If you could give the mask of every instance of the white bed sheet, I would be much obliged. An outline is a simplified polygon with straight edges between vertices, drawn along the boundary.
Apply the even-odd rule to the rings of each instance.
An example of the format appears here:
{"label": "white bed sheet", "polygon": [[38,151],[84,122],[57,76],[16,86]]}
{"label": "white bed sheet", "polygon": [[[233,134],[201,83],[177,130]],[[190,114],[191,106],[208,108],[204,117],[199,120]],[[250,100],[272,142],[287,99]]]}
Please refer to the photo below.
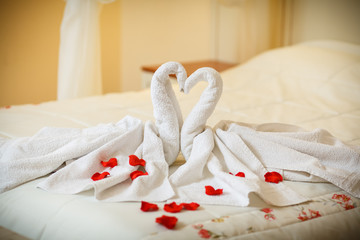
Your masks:
{"label": "white bed sheet", "polygon": [[[200,210],[193,212],[188,211],[175,214],[180,220],[175,230],[167,230],[155,223],[155,218],[166,212],[144,213],[140,211],[140,203],[105,203],[94,200],[90,192],[73,195],[61,195],[48,193],[35,187],[41,178],[22,185],[0,195],[0,225],[32,239],[96,239],[100,238],[117,239],[136,239],[145,238],[168,239],[170,235],[172,239],[201,238],[199,231],[221,235],[236,239],[270,238],[285,239],[300,237],[325,237],[335,239],[346,236],[356,238],[360,231],[356,226],[360,225],[359,200],[343,192],[338,188],[328,183],[302,183],[286,182],[295,185],[299,192],[306,196],[313,198],[314,202],[283,208],[275,208],[266,204],[255,195],[251,196],[250,206],[245,208],[222,206],[202,206]],[[208,122],[211,127],[221,120],[228,120],[252,123],[280,122],[298,125],[309,130],[320,128],[326,129],[336,137],[350,144],[360,146],[360,46],[329,41],[303,43],[295,46],[267,52],[243,65],[231,69],[223,73],[224,91],[218,106]],[[145,120],[153,120],[150,92],[146,91],[106,95],[66,101],[50,102],[34,105],[11,106],[0,110],[0,136],[12,138],[32,135],[45,126],[64,127],[89,127],[100,123],[115,122],[128,115]],[[204,83],[194,88],[188,96],[178,92],[178,87],[174,85],[184,116],[188,114],[206,85]],[[333,199],[334,194],[350,196],[354,208],[347,210]],[[299,218],[304,210],[306,214],[310,214],[308,209],[319,211],[320,217],[303,222]],[[271,208],[271,213],[277,217],[271,221],[265,218],[264,208]],[[172,170],[182,161],[180,156]],[[337,229],[329,231],[334,225]]]}

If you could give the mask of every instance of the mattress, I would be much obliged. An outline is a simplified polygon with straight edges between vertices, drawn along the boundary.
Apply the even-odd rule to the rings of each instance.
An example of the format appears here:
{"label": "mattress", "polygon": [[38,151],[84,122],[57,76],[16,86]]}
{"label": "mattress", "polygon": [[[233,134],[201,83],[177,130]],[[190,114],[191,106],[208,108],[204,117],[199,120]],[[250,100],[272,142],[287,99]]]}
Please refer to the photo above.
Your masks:
{"label": "mattress", "polygon": [[[160,210],[155,212],[141,212],[139,202],[102,202],[94,199],[92,190],[74,195],[66,195],[50,193],[36,187],[46,176],[21,185],[0,195],[0,225],[30,239],[96,239],[100,238],[117,239],[191,239],[214,238],[239,239],[296,239],[315,238],[341,239],[345,237],[355,239],[360,233],[360,212],[359,207],[360,199],[329,183],[318,183],[285,181],[285,183],[313,201],[286,207],[275,207],[266,203],[255,194],[250,195],[250,203],[248,207],[239,207],[220,205],[201,205],[197,211],[182,211],[173,215],[179,219],[175,229],[169,230],[155,222],[155,218],[167,213],[162,210],[163,202],[158,203]],[[347,43],[330,41],[313,41],[266,52],[243,64],[221,73],[224,82],[223,93],[214,113],[208,120],[207,124],[212,127],[221,120],[228,120],[257,124],[271,122],[278,122],[296,125],[308,130],[319,128],[325,129],[337,138],[357,149],[360,143],[360,46]],[[116,122],[128,115],[144,120],[154,120],[149,89],[137,92],[116,93],[79,99],[4,107],[0,111],[0,133],[3,138],[13,138],[33,135],[44,127],[65,127],[86,128],[102,123]],[[188,95],[178,92],[178,85],[174,83],[174,88],[181,106],[184,118],[188,115],[206,86],[205,82],[197,85]],[[180,156],[170,168],[170,174],[183,164],[185,160]]]}

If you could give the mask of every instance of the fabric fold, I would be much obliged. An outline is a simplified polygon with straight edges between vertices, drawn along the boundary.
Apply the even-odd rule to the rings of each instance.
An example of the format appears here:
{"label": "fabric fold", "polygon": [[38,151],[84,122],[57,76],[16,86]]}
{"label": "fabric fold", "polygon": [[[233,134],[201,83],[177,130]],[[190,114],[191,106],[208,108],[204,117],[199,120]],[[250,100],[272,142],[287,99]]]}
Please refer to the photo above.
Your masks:
{"label": "fabric fold", "polygon": [[[182,123],[182,115],[168,76],[176,73],[181,89],[186,78],[186,73],[181,64],[174,62],[164,63],[154,74],[151,89],[156,124],[150,121],[144,123],[140,120],[129,116],[124,118],[115,124],[106,124],[84,129],[47,128],[32,137],[1,141],[0,157],[1,155],[0,182],[1,192],[5,191],[27,181],[53,173],[37,186],[43,189],[55,193],[74,194],[94,188],[95,199],[109,201],[163,201],[170,198],[174,193],[168,179],[168,165],[174,162],[180,150],[180,130]],[[129,162],[129,155],[134,155],[145,160],[145,166],[132,166]],[[109,167],[101,165],[112,158],[116,158],[116,165]],[[66,162],[70,163],[59,169],[57,168]],[[93,175],[102,177],[94,179]],[[135,177],[132,173],[138,173]]]}

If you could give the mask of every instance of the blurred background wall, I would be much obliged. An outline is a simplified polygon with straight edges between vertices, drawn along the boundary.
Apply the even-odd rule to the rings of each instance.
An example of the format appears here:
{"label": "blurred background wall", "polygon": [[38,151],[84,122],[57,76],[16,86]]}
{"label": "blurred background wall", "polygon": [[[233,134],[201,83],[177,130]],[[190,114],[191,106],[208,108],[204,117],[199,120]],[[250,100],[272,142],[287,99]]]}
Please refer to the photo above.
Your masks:
{"label": "blurred background wall", "polygon": [[55,0],[0,0],[0,106],[27,103],[37,103],[47,100],[52,100],[56,98],[56,89],[57,69],[59,40],[59,28],[61,21],[65,4],[65,1]]}
{"label": "blurred background wall", "polygon": [[[236,63],[241,63],[260,52],[276,47],[321,38],[342,39],[360,44],[360,13],[360,1],[355,0],[191,0],[117,0],[111,3],[101,5],[100,20],[101,58],[103,93],[141,90],[141,66],[157,64],[172,60],[179,61],[191,61],[213,59]],[[56,100],[57,75],[60,27],[66,1],[62,0],[0,0],[0,106],[30,103],[34,104],[45,101]]]}

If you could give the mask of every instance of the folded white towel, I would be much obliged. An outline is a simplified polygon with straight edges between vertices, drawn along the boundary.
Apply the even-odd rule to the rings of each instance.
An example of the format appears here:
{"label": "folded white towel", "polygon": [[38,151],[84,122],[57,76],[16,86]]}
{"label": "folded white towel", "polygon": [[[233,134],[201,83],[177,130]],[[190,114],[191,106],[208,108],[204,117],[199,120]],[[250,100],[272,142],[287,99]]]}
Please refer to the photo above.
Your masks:
{"label": "folded white towel", "polygon": [[186,71],[182,65],[176,62],[167,62],[159,67],[154,74],[151,83],[151,96],[154,109],[154,116],[156,120],[156,126],[163,144],[166,159],[170,166],[175,161],[180,151],[180,129],[183,124],[182,113],[171,84],[169,77],[170,74],[175,74],[180,88],[182,91],[187,75]]}
{"label": "folded white towel", "polygon": [[[179,63],[171,62],[163,65],[161,69],[155,72],[152,82],[152,96],[154,107],[154,114],[157,121],[157,125],[149,121],[144,123],[137,119],[127,116],[116,124],[101,125],[85,129],[66,129],[48,128],[31,138],[23,138],[7,141],[1,145],[1,165],[0,172],[1,180],[0,185],[3,192],[24,182],[47,174],[55,170],[65,161],[76,160],[57,171],[40,183],[39,187],[52,192],[72,194],[94,188],[96,199],[112,201],[142,200],[155,201],[166,200],[174,194],[168,179],[168,165],[174,161],[179,152],[179,131],[182,118],[179,106],[169,82],[169,74],[176,74],[181,85],[186,78],[186,72]],[[130,166],[129,161],[129,155],[135,155],[146,160],[146,166]],[[113,167],[105,167],[100,163],[111,158],[117,158],[117,165]],[[93,174],[106,172],[110,173],[106,178],[96,181],[92,181]],[[130,179],[130,174],[137,169],[147,173],[133,180]]]}
{"label": "folded white towel", "polygon": [[[316,129],[310,132],[306,131],[299,127],[292,125],[276,123],[272,123],[257,125],[252,125],[225,121],[219,123],[216,127],[216,135],[219,139],[228,149],[239,157],[244,151],[240,151],[242,144],[249,151],[253,152],[257,159],[263,166],[269,170],[281,173],[285,179],[296,181],[328,181],[350,193],[355,196],[360,197],[360,157],[360,153],[359,149],[350,147],[337,139],[324,129]],[[231,136],[235,139],[230,141]]]}
{"label": "folded white towel", "polygon": [[186,81],[184,87],[184,93],[188,94],[192,88],[200,81],[208,81],[208,86],[202,94],[199,101],[194,107],[187,117],[187,119],[184,123],[181,130],[181,149],[182,153],[187,160],[190,156],[191,150],[193,146],[192,142],[193,142],[195,136],[196,136],[204,131],[206,126],[206,122],[213,112],[221,96],[223,86],[221,77],[217,71],[211,68],[205,67],[197,70],[192,74],[189,77]]}
{"label": "folded white towel", "polygon": [[[304,132],[296,126],[280,124],[267,124],[256,126],[245,126],[227,121],[220,122],[214,129],[215,133],[205,126],[206,121],[213,111],[221,93],[222,79],[216,71],[207,69],[200,69],[186,80],[184,89],[186,94],[200,80],[209,80],[209,86],[202,94],[200,100],[185,120],[181,133],[182,152],[187,162],[170,176],[170,181],[173,185],[176,194],[172,200],[183,201],[196,201],[201,203],[245,206],[249,204],[249,193],[254,192],[263,198],[268,203],[279,206],[292,205],[310,200],[293,190],[283,182],[275,183],[265,182],[265,176],[267,172],[276,171],[292,180],[301,180],[320,181],[324,179],[355,195],[359,194],[358,186],[360,179],[359,171],[360,157],[358,152],[341,143],[324,130],[318,130],[308,133]],[[223,189],[223,194],[214,196],[206,195],[205,186],[211,186],[215,189]],[[246,177],[234,176],[241,171]]]}
{"label": "folded white towel", "polygon": [[[168,179],[168,167],[162,147],[162,143],[155,126],[152,122],[148,121],[143,124],[140,120],[130,117],[126,117],[117,124],[131,127],[116,134],[112,139],[108,138],[106,142],[100,147],[81,157],[67,166],[54,173],[38,185],[41,188],[52,192],[70,194],[75,194],[93,188],[95,189],[95,197],[100,200],[111,201],[132,201],[136,200],[155,201],[160,201],[165,200],[173,195],[173,191]],[[129,155],[135,155],[145,160],[146,164],[143,168],[138,166],[131,166],[129,163]],[[95,172],[108,172],[110,176],[98,181],[93,181],[91,178]],[[115,167],[105,167],[101,165],[101,161],[106,161],[114,157],[117,159],[118,163]],[[130,178],[130,174],[139,169],[143,172],[149,173],[132,180]]]}
{"label": "folded white towel", "polygon": [[[100,148],[106,144],[128,132],[135,134],[133,144],[138,145],[142,142],[142,137],[138,132],[142,132],[142,126],[141,121],[136,119],[126,117],[116,124],[104,124],[89,128],[82,129],[62,128],[44,128],[32,137],[26,137],[10,140],[6,140],[0,149],[0,159],[1,163],[0,174],[0,179],[1,192],[8,190],[22,183],[50,173],[60,167],[64,162],[80,158]],[[106,158],[108,153],[111,156],[114,152],[105,152],[103,158]]]}
{"label": "folded white towel", "polygon": [[[355,196],[360,197],[360,151],[344,144],[324,130],[317,129],[312,132],[307,132],[296,126],[283,124],[269,124],[255,125],[222,121],[212,129],[206,126],[206,121],[213,112],[222,92],[222,81],[220,75],[212,68],[203,68],[196,71],[187,80],[185,70],[179,63],[170,62],[161,66],[154,74],[151,89],[156,124],[150,121],[143,123],[138,119],[127,116],[115,124],[104,124],[84,129],[45,128],[32,137],[9,140],[0,139],[0,192],[8,190],[24,182],[56,171],[38,185],[39,187],[52,192],[72,194],[94,188],[96,199],[108,201],[160,201],[164,200],[240,206],[247,206],[250,200],[249,194],[253,192],[257,194],[270,204],[282,206],[295,204],[310,200],[297,193],[284,182],[274,183],[266,182],[264,176],[267,172],[275,171],[281,174],[285,179],[297,181],[328,181],[342,188]],[[182,125],[182,114],[169,80],[169,74],[176,74],[181,89],[188,93],[198,81],[204,80],[210,82],[200,99]],[[169,177],[169,165],[173,163],[179,153],[180,143],[182,152],[186,160],[185,164],[181,166]],[[135,155],[146,160],[145,166],[130,166],[129,155]],[[215,196],[206,194],[206,186],[222,189],[223,193]],[[111,158],[117,158],[117,165],[112,167],[105,167],[100,163]],[[94,173],[109,173],[104,179],[96,181],[91,180]],[[147,173],[131,181],[130,175],[137,170]],[[239,172],[246,176],[235,176]],[[64,163],[70,163],[59,170]]]}

